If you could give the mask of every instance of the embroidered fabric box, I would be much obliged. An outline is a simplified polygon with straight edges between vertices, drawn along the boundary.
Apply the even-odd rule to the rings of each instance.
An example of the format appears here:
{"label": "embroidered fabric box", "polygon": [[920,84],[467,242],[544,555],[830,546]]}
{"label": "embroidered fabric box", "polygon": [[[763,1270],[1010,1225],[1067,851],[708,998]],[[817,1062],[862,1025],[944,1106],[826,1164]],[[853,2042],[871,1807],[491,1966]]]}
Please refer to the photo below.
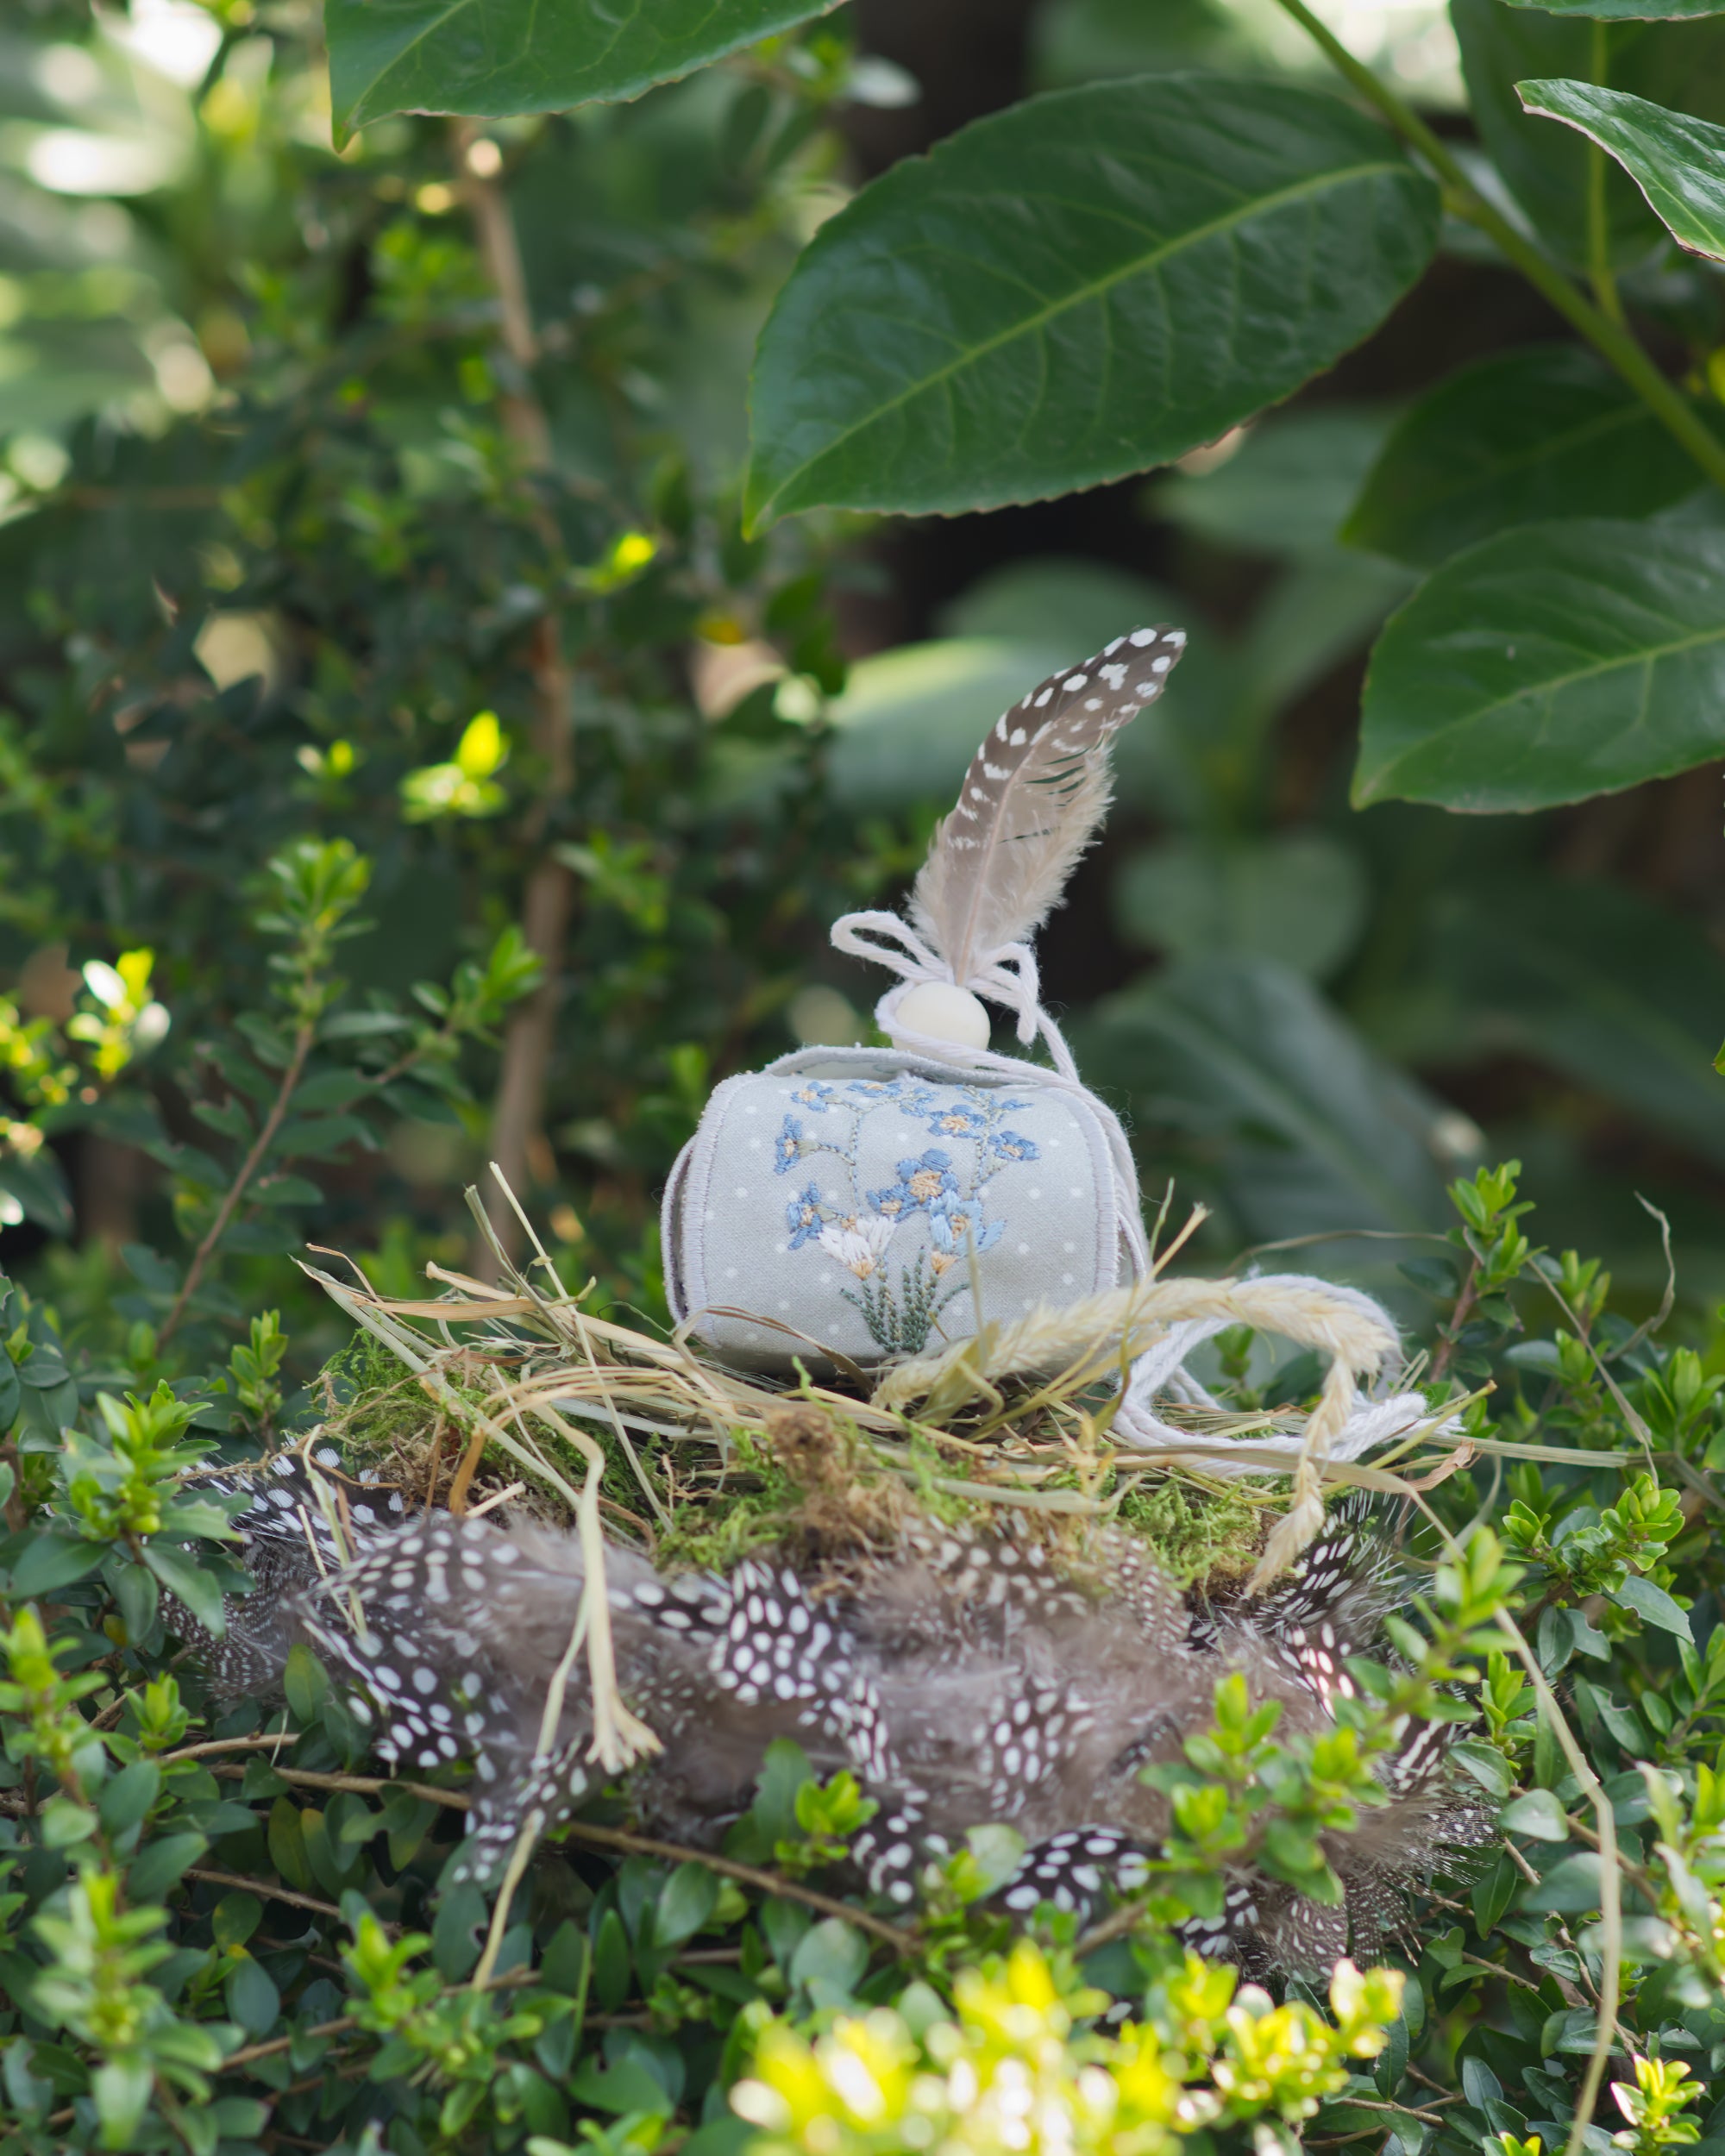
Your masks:
{"label": "embroidered fabric box", "polygon": [[1035,1065],[1011,1076],[980,1074],[903,1050],[820,1049],[799,1051],[760,1071],[731,1078],[717,1087],[667,1189],[663,1220],[668,1296],[678,1321],[695,1313],[694,1332],[729,1361],[762,1369],[788,1369],[794,1357],[824,1370],[823,1347],[866,1366],[975,1333],[972,1257],[987,1319],[1010,1321],[1040,1302],[1064,1305],[1132,1276],[1104,1126],[1083,1093],[1047,1083]]}

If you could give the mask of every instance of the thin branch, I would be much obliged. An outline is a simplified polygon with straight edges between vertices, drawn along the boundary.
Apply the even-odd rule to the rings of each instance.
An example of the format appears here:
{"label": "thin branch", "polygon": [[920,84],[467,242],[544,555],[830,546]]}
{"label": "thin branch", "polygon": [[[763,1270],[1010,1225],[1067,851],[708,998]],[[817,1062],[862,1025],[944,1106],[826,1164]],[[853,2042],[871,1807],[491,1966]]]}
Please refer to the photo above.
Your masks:
{"label": "thin branch", "polygon": [[275,1099],[257,1138],[223,1200],[216,1217],[194,1254],[188,1272],[157,1338],[165,1344],[176,1329],[200,1281],[204,1269],[282,1124],[316,1038],[316,1023],[303,1024],[296,1033],[293,1048]]}
{"label": "thin branch", "polygon": [[[779,1898],[794,1900],[869,1932],[905,1955],[914,1951],[913,1935],[869,1912],[777,1875],[706,1851],[577,1820],[569,1822],[561,1830],[569,1837],[600,1848],[656,1856],[679,1862],[692,1861]],[[461,1793],[420,1783],[281,1768],[273,1771],[292,1785],[369,1795],[404,1792],[418,1799],[463,1812],[471,1809],[471,1800]],[[243,1769],[216,1767],[210,1771],[225,1778],[242,1778]]]}
{"label": "thin branch", "polygon": [[[490,1151],[512,1187],[529,1188],[533,1147],[542,1133],[546,1089],[561,996],[564,955],[574,905],[577,879],[548,845],[556,815],[574,792],[573,675],[566,658],[559,612],[549,602],[533,630],[530,661],[534,695],[533,743],[544,773],[520,828],[523,849],[531,862],[524,893],[521,925],[524,940],[543,965],[540,986],[515,1006],[505,1027],[502,1062],[492,1115]],[[466,121],[453,129],[461,187],[472,216],[480,258],[497,300],[499,325],[512,375],[500,400],[504,422],[521,455],[529,486],[555,467],[549,418],[532,386],[532,371],[542,356],[516,228],[507,197],[493,176],[475,170],[468,156],[478,131]],[[511,1256],[520,1246],[518,1225],[507,1204],[494,1192],[487,1194],[486,1211],[496,1235]],[[549,508],[535,498],[531,519],[550,558],[561,555],[561,537]],[[474,1269],[489,1281],[497,1277],[493,1256],[481,1244],[474,1251]]]}
{"label": "thin branch", "polygon": [[[1603,312],[1614,322],[1622,324],[1625,318],[1612,267],[1607,186],[1609,169],[1606,152],[1596,141],[1587,141],[1587,219],[1589,275],[1596,302]],[[1595,85],[1603,87],[1608,85],[1609,25],[1600,18],[1591,22],[1590,77]]]}
{"label": "thin branch", "polygon": [[1631,332],[1588,300],[1570,279],[1476,188],[1452,152],[1411,107],[1353,54],[1301,0],[1279,0],[1280,6],[1307,31],[1346,78],[1430,165],[1444,184],[1446,205],[1456,215],[1481,230],[1617,372],[1684,448],[1706,478],[1725,489],[1725,442],[1722,442],[1661,373]]}
{"label": "thin branch", "polygon": [[[345,1791],[363,1795],[386,1795],[398,1792],[448,1808],[466,1812],[471,1808],[471,1799],[459,1792],[417,1783],[276,1767],[270,1770],[279,1778],[292,1785],[331,1791]],[[237,1767],[215,1767],[209,1771],[220,1778],[242,1780],[247,1770]]]}
{"label": "thin branch", "polygon": [[296,1745],[304,1731],[282,1731],[198,1743],[157,1757],[156,1764],[163,1766],[182,1761],[239,1751],[263,1749]]}
{"label": "thin branch", "polygon": [[[190,1867],[181,1875],[188,1879],[237,1889],[342,1922],[342,1913],[336,1905],[271,1883],[218,1869]],[[398,1935],[401,1927],[380,1919],[383,1930]]]}
{"label": "thin branch", "polygon": [[574,1821],[564,1829],[571,1837],[599,1847],[698,1863],[721,1875],[753,1886],[776,1897],[793,1899],[868,1932],[906,1957],[915,1950],[914,1936],[869,1912],[764,1871],[705,1851]]}

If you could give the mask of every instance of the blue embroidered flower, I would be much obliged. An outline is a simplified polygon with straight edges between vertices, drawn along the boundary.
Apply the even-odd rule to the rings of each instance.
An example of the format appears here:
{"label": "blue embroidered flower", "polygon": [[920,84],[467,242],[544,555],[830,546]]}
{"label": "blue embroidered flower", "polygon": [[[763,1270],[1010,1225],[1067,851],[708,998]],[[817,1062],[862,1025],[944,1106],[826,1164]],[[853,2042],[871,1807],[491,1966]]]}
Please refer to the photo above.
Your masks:
{"label": "blue embroidered flower", "polygon": [[996,1158],[1016,1162],[1033,1162],[1040,1158],[1039,1150],[1034,1141],[1013,1131],[1007,1130],[994,1132],[989,1141],[990,1151]]}
{"label": "blue embroidered flower", "polygon": [[921,1114],[935,1098],[933,1090],[925,1082],[901,1075],[890,1080],[859,1080],[849,1081],[847,1090],[867,1104],[862,1111],[865,1114],[875,1106],[886,1102],[896,1102],[906,1114]]}
{"label": "blue embroidered flower", "polygon": [[956,1253],[964,1250],[968,1238],[972,1240],[978,1253],[991,1248],[1005,1231],[1004,1220],[984,1225],[982,1219],[982,1206],[979,1200],[949,1199],[944,1204],[931,1207],[929,1214],[930,1237],[938,1252]]}
{"label": "blue embroidered flower", "polygon": [[790,1249],[794,1250],[819,1238],[825,1223],[822,1196],[818,1184],[812,1181],[797,1197],[789,1201],[786,1209],[786,1222],[790,1233]]}
{"label": "blue embroidered flower", "polygon": [[828,1103],[835,1097],[836,1088],[831,1085],[809,1077],[792,1091],[792,1099],[813,1113],[825,1113]]}
{"label": "blue embroidered flower", "polygon": [[933,1135],[969,1138],[982,1138],[988,1133],[988,1119],[978,1107],[961,1102],[952,1102],[935,1107],[928,1120],[928,1128]]}
{"label": "blue embroidered flower", "polygon": [[799,1163],[802,1151],[802,1124],[799,1119],[787,1113],[781,1131],[774,1143],[775,1173],[781,1175],[788,1172]]}
{"label": "blue embroidered flower", "polygon": [[941,1148],[928,1148],[919,1156],[900,1160],[897,1164],[898,1182],[869,1194],[869,1202],[877,1212],[896,1218],[918,1211],[928,1211],[941,1200],[958,1195],[961,1186],[951,1168],[951,1156]]}

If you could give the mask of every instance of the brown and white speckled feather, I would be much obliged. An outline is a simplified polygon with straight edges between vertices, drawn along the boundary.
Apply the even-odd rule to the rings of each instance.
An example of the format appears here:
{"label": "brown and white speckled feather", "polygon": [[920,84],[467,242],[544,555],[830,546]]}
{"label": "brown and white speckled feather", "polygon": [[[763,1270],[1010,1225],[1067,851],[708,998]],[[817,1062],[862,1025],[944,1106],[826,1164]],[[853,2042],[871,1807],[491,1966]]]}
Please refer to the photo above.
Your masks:
{"label": "brown and white speckled feather", "polygon": [[914,923],[963,986],[994,950],[1031,937],[1057,903],[1068,878],[1106,814],[1112,789],[1107,753],[1114,733],[1160,693],[1186,642],[1184,630],[1139,628],[1117,638],[1094,657],[1049,678],[1002,716],[972,759],[955,807],[938,828],[912,895]]}
{"label": "brown and white speckled feather", "polygon": [[[1352,1519],[1335,1522],[1273,1596],[1191,1607],[1130,1536],[1099,1533],[1077,1569],[1057,1563],[1032,1532],[954,1527],[913,1516],[891,1554],[826,1564],[748,1560],[730,1574],[661,1576],[637,1552],[612,1545],[605,1555],[617,1666],[629,1702],[665,1740],[663,1753],[634,1770],[630,1796],[646,1818],[677,1840],[709,1847],[750,1804],[768,1743],[793,1736],[823,1777],[848,1768],[881,1806],[853,1847],[869,1883],[894,1902],[911,1902],[923,1865],[986,1821],[1013,1825],[1030,1845],[1023,1871],[1003,1893],[1008,1909],[1083,1904],[1138,1883],[1169,1827],[1168,1799],[1142,1779],[1144,1768],[1180,1759],[1185,1738],[1209,1726],[1217,1678],[1239,1670],[1256,1699],[1280,1703],[1282,1733],[1329,1728],[1350,1655],[1371,1649],[1390,1589],[1371,1539]],[[326,1574],[271,1485],[264,1505],[240,1520],[260,1591],[229,1603],[229,1638],[210,1657],[214,1689],[258,1695],[276,1682],[294,1639],[305,1639],[341,1680],[384,1758],[420,1771],[471,1758],[476,1773],[469,1870],[493,1874],[531,1814],[551,1825],[589,1792],[593,1722],[584,1664],[577,1658],[554,1710],[547,1704],[579,1613],[585,1576],[579,1540],[538,1527],[432,1514],[393,1529],[377,1522],[354,1564]],[[1466,1845],[1483,1820],[1449,1787],[1441,1741],[1421,1725],[1355,1833],[1326,1839],[1347,1902],[1326,1909],[1243,1863],[1216,1923],[1194,1928],[1194,1943],[1258,1969],[1318,1969],[1396,1924],[1405,1890],[1440,1861],[1439,1842]]]}

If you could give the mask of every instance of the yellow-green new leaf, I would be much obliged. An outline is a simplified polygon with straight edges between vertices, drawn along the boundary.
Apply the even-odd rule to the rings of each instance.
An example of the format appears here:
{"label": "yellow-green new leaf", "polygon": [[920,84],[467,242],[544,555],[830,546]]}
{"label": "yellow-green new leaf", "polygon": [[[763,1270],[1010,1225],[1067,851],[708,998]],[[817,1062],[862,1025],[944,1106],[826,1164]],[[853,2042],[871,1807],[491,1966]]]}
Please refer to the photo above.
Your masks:
{"label": "yellow-green new leaf", "polygon": [[1725,261],[1725,127],[1687,116],[1630,94],[1569,79],[1521,81],[1515,87],[1526,110],[1559,121],[1587,136],[1615,160],[1639,187],[1650,207],[1684,248],[1710,259]]}

